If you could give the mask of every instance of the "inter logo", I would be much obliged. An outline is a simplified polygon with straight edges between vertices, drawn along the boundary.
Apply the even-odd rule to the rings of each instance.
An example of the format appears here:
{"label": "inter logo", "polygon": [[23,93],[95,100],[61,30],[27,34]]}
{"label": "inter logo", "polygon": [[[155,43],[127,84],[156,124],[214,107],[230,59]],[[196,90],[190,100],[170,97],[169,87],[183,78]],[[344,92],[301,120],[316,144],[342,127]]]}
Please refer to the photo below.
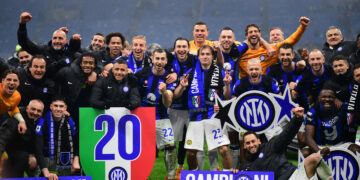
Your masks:
{"label": "inter logo", "polygon": [[126,170],[123,168],[118,166],[113,168],[112,168],[109,172],[108,176],[109,180],[127,180],[128,178],[128,176]]}
{"label": "inter logo", "polygon": [[347,152],[346,150],[334,150],[330,152],[332,153],[328,156],[324,159],[325,161],[329,166],[332,170],[334,174],[334,179],[357,179],[359,176],[359,165],[356,158],[351,152]]}
{"label": "inter logo", "polygon": [[227,101],[221,101],[218,96],[216,96],[217,100],[220,109],[218,113],[212,116],[221,120],[221,124],[224,129],[225,124],[236,130],[240,132],[251,131],[261,134],[279,124],[283,121],[290,121],[292,116],[291,109],[297,105],[291,100],[290,90],[287,85],[284,92],[282,95],[267,93],[261,91],[255,90],[248,91],[242,94],[238,97]]}
{"label": "inter logo", "polygon": [[252,178],[248,175],[244,174],[240,174],[233,179],[238,180],[252,180]]}
{"label": "inter logo", "polygon": [[249,130],[257,132],[257,131],[261,131],[269,127],[273,123],[274,119],[275,112],[275,108],[270,99],[262,94],[254,93],[250,93],[242,97],[237,101],[235,108],[235,116],[236,120],[242,128],[249,131]]}

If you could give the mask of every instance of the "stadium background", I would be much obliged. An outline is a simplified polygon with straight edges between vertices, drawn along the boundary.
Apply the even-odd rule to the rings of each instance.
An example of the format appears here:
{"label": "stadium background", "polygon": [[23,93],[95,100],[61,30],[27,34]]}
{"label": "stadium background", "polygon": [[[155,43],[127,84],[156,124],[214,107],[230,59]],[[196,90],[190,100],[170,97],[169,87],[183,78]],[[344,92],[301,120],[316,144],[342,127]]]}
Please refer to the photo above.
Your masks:
{"label": "stadium background", "polygon": [[247,24],[254,23],[258,24],[263,32],[263,37],[268,38],[268,31],[270,27],[277,26],[283,28],[286,36],[294,32],[298,24],[298,18],[303,15],[310,17],[311,21],[310,27],[296,47],[321,47],[325,39],[325,30],[333,24],[340,27],[346,40],[355,40],[356,35],[360,32],[360,0],[354,0],[253,0],[249,1],[239,0],[161,0],[108,0],[104,1],[90,0],[63,0],[59,1],[51,0],[22,0],[16,1],[2,0],[0,10],[0,57],[7,58],[13,53],[17,42],[16,33],[18,26],[19,16],[22,11],[28,11],[32,13],[33,19],[28,26],[29,35],[32,40],[39,43],[46,43],[55,29],[64,26],[69,27],[71,33],[79,33],[83,36],[82,47],[89,45],[91,36],[97,32],[107,33],[117,31],[122,32],[128,39],[137,34],[147,35],[148,43],[156,42],[167,48],[171,47],[174,40],[180,36],[191,38],[192,25],[197,21],[205,21],[209,26],[210,32],[209,39],[217,39],[220,29],[225,26],[230,26],[235,30],[237,39],[244,40],[244,29]]}

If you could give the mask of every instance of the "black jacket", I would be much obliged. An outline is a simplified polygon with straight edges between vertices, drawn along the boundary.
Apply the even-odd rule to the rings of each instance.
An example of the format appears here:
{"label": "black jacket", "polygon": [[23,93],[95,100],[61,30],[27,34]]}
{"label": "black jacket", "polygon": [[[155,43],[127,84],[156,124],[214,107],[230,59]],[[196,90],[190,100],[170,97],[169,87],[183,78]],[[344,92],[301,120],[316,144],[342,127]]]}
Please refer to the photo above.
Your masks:
{"label": "black jacket", "polygon": [[1,126],[0,129],[0,154],[1,154],[6,150],[9,155],[12,155],[13,152],[20,151],[24,151],[33,154],[35,154],[35,144],[34,146],[35,138],[35,133],[36,125],[34,120],[28,118],[27,114],[24,109],[23,111],[22,109],[21,113],[24,118],[25,121],[27,126],[27,131],[23,135],[18,133],[18,122],[16,119],[12,118],[7,119]]}
{"label": "black jacket", "polygon": [[47,108],[48,108],[50,104],[51,99],[56,93],[56,87],[54,81],[51,80],[45,77],[44,77],[40,80],[34,79],[29,71],[24,69],[18,69],[20,81],[20,86],[19,84],[18,91],[20,92],[21,96],[21,101],[19,105],[23,107],[27,106],[31,99],[40,99],[44,104],[46,109]]}
{"label": "black jacket", "polygon": [[349,57],[350,55],[356,51],[356,42],[352,41],[343,41],[341,42],[333,48],[332,49],[330,48],[328,43],[327,42],[323,44],[323,49],[322,49],[325,55],[325,61],[327,64],[331,64],[331,61],[334,56],[339,55],[344,55],[345,57]]}
{"label": "black jacket", "polygon": [[291,142],[297,133],[302,123],[303,119],[297,119],[293,118],[287,126],[286,126],[280,134],[272,138],[269,142],[261,144],[259,148],[257,153],[253,155],[245,151],[245,159],[244,163],[240,164],[240,170],[257,171],[274,171],[275,179],[280,180],[287,180],[292,174],[296,169],[296,167],[287,161],[285,154],[287,147]]}
{"label": "black jacket", "polygon": [[350,55],[349,60],[353,65],[358,64],[360,63],[360,48],[358,48],[354,53]]}
{"label": "black jacket", "polygon": [[130,74],[121,81],[117,81],[113,75],[111,71],[108,77],[100,79],[96,82],[92,90],[90,99],[90,103],[93,107],[101,109],[106,109],[112,107],[125,107],[131,110],[139,106],[140,106],[141,100],[139,92],[137,86],[137,80],[134,75]]}
{"label": "black jacket", "polygon": [[[86,99],[79,99],[79,96],[82,91],[88,95],[85,97],[90,97],[91,91],[92,86],[86,84],[88,77],[86,74],[84,74],[80,67],[77,63],[73,63],[70,67],[65,67],[63,68],[56,74],[55,81],[59,86],[59,94],[63,97],[65,98],[67,103],[70,108],[78,108],[79,101],[88,100]],[[86,103],[81,103],[81,105],[89,105],[89,103],[84,102]]]}
{"label": "black jacket", "polygon": [[39,54],[44,55],[47,63],[47,74],[49,77],[53,77],[59,69],[66,66],[70,66],[71,62],[73,62],[76,57],[76,52],[80,50],[81,42],[80,40],[70,39],[69,43],[64,49],[60,50],[56,50],[51,46],[51,42],[48,43],[50,44],[40,46],[31,41],[28,37],[27,32],[26,24],[21,24],[20,22],[19,27],[17,33],[18,39],[18,43],[21,47],[32,55],[36,55]]}
{"label": "black jacket", "polygon": [[331,79],[325,82],[323,88],[328,88],[332,89],[335,93],[335,96],[340,100],[343,102],[348,102],[350,95],[351,87],[352,78],[353,80],[352,73],[352,67],[349,67],[348,71],[344,74],[340,75],[337,75],[333,72]]}
{"label": "black jacket", "polygon": [[102,68],[106,65],[110,63],[114,63],[112,62],[118,59],[122,59],[124,60],[128,59],[120,54],[118,57],[114,58],[112,58],[109,53],[109,49],[107,48],[100,51],[96,52],[94,52],[97,58],[98,62],[97,61],[98,66],[100,66]]}

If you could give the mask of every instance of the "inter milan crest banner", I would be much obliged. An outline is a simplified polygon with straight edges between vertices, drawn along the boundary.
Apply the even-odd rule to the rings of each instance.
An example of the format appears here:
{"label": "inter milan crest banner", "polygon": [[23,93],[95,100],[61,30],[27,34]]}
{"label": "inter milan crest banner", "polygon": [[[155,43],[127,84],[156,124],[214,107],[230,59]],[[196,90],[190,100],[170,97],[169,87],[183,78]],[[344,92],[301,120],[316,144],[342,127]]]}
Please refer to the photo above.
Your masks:
{"label": "inter milan crest banner", "polygon": [[258,133],[263,133],[268,130],[272,129],[284,121],[289,121],[292,116],[291,111],[296,105],[291,99],[290,91],[287,86],[283,95],[274,94],[270,93],[265,93],[261,91],[254,90],[248,91],[242,94],[238,97],[227,101],[221,101],[217,96],[217,102],[220,109],[218,113],[212,116],[221,120],[222,127],[225,128],[225,125],[229,126],[236,130],[240,132],[251,131]]}
{"label": "inter milan crest banner", "polygon": [[[360,154],[356,152],[354,152],[350,150],[352,145],[351,143],[346,143],[336,146],[334,146],[330,147],[330,154],[325,157],[324,159],[325,163],[329,166],[332,171],[333,177],[334,180],[345,180],[349,179],[359,180],[360,178]],[[298,154],[299,156],[298,163],[302,162],[304,158],[301,152],[299,150]]]}
{"label": "inter milan crest banner", "polygon": [[230,171],[182,171],[181,174],[181,180],[274,180],[274,172],[256,171],[242,171],[235,174]]}
{"label": "inter milan crest banner", "polygon": [[80,108],[80,151],[81,163],[84,171],[87,176],[91,176],[93,180],[114,179],[119,180],[142,179],[146,179],[150,174],[155,161],[155,108],[145,107],[140,107],[131,112],[125,108],[112,108],[105,110],[101,110],[90,108]]}

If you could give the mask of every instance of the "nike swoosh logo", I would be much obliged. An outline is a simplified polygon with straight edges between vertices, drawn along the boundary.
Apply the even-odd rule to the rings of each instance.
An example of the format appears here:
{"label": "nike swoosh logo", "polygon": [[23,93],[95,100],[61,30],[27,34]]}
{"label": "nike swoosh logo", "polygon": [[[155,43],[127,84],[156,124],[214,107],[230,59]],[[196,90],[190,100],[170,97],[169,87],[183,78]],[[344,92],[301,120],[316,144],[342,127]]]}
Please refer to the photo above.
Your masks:
{"label": "nike swoosh logo", "polygon": [[106,88],[110,89],[113,87],[109,86]]}
{"label": "nike swoosh logo", "polygon": [[72,82],[68,81],[67,83],[70,85],[72,85]]}
{"label": "nike swoosh logo", "polygon": [[31,85],[32,84],[26,82],[23,84],[27,85]]}

